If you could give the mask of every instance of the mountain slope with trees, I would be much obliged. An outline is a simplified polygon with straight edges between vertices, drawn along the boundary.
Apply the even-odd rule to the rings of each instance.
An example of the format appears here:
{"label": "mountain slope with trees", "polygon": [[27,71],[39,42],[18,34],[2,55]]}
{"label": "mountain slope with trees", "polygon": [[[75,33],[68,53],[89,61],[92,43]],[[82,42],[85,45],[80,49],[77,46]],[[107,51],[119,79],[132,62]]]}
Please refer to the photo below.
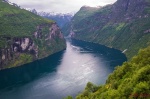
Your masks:
{"label": "mountain slope with trees", "polygon": [[[150,1],[148,0],[118,0],[114,4],[105,6],[105,7],[100,8],[95,12],[90,15],[78,17],[78,13],[82,12],[82,9],[77,13],[69,24],[70,24],[70,28],[66,29],[66,27],[64,27],[65,36],[66,35],[68,35],[73,38],[97,43],[104,45],[122,50],[127,56],[129,60],[128,62],[124,62],[122,66],[117,66],[112,74],[111,73],[104,85],[97,86],[89,82],[83,92],[76,96],[76,99],[149,99],[150,97],[150,86],[149,88],[150,82]],[[65,99],[73,99],[70,95]],[[76,18],[77,17],[80,19],[76,20]],[[77,20],[82,19],[79,21]],[[144,48],[146,49],[141,49]]]}
{"label": "mountain slope with trees", "polygon": [[[64,27],[63,30],[64,34],[72,37],[78,39],[97,43],[118,49],[124,51],[128,58],[130,60],[132,56],[136,55],[139,50],[139,49],[144,48],[150,45],[150,1],[148,0],[117,0],[114,4],[105,6],[103,7],[97,8],[96,11],[91,11],[94,9],[89,7],[88,10],[80,9],[80,11],[76,14],[75,15],[70,23],[68,23],[68,28]],[[85,11],[83,15],[79,14],[83,12],[84,11]],[[90,12],[94,12],[90,14],[85,14]]]}
{"label": "mountain slope with trees", "polygon": [[37,15],[25,10],[18,7],[12,4],[12,5],[7,2],[7,0],[0,0],[0,70],[3,69],[10,68],[22,65],[33,61],[39,59],[49,56],[49,55],[57,52],[62,50],[66,48],[66,45],[65,40],[59,28],[55,22],[51,20],[45,19]]}

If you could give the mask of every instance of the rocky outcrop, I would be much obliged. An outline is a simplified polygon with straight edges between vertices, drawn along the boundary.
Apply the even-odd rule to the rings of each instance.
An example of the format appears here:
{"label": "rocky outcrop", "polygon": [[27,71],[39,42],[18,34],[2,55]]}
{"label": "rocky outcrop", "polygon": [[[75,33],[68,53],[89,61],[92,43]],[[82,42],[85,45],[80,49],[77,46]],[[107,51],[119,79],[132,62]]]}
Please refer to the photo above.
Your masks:
{"label": "rocky outcrop", "polygon": [[[7,42],[6,41],[6,46],[2,48],[1,46],[0,51],[0,69],[3,69],[13,67],[24,64],[29,63],[26,61],[22,61],[22,62],[18,64],[19,63],[13,64],[17,61],[21,59],[19,59],[22,55],[26,54],[32,57],[33,58],[29,61],[33,61],[42,58],[47,57],[49,55],[61,50],[65,49],[65,41],[63,36],[59,28],[56,23],[52,23],[54,24],[42,24],[38,26],[37,26],[36,30],[33,34],[33,36],[29,37],[6,37],[2,36],[1,38],[5,39]],[[50,49],[49,47],[54,47],[50,44],[52,43],[57,48],[55,44],[57,43],[54,41],[57,39],[58,39],[63,42],[58,42],[57,44],[62,43],[63,43],[63,47],[62,45],[61,48],[58,49]],[[50,50],[50,53],[49,51],[45,54],[43,54],[43,51],[48,51],[46,50]],[[45,50],[44,50],[39,46],[44,46],[45,48]],[[47,31],[43,31],[46,30],[47,28]],[[39,43],[41,44],[38,44]],[[42,44],[44,45],[41,45]]]}
{"label": "rocky outcrop", "polygon": [[10,37],[6,37],[8,38],[4,38],[8,41],[9,41],[7,47],[3,48],[0,49],[0,54],[1,52],[0,57],[1,55],[0,62],[0,67],[1,65],[0,69],[6,68],[4,67],[12,60],[20,56],[21,53],[28,53],[34,55],[36,55],[36,52],[37,46],[35,46],[32,39],[27,37],[18,38],[14,38],[8,39]]}
{"label": "rocky outcrop", "polygon": [[150,29],[146,30],[145,29],[144,33],[150,33]]}
{"label": "rocky outcrop", "polygon": [[[44,40],[48,41],[46,40],[50,40],[56,37],[58,37],[62,39],[64,39],[64,37],[60,30],[60,29],[56,23],[53,24],[49,26],[50,25],[43,25],[37,26],[36,33],[35,31],[34,36],[36,39],[40,39],[44,37],[45,38],[47,38]],[[42,35],[42,29],[46,27],[49,27],[48,31],[49,29],[49,33],[44,35],[43,33]]]}

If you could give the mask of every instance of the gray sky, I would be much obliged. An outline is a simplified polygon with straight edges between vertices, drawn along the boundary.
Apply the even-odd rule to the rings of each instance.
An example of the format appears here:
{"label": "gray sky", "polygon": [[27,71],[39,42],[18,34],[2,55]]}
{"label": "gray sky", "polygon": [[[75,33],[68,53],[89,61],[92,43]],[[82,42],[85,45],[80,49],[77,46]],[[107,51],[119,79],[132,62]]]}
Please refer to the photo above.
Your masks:
{"label": "gray sky", "polygon": [[10,2],[15,3],[19,5],[24,8],[29,8],[34,9],[34,8],[38,11],[52,12],[63,13],[75,12],[79,10],[81,6],[82,7],[84,5],[95,7],[93,6],[103,6],[107,4],[111,4],[115,2],[117,0],[9,0]]}

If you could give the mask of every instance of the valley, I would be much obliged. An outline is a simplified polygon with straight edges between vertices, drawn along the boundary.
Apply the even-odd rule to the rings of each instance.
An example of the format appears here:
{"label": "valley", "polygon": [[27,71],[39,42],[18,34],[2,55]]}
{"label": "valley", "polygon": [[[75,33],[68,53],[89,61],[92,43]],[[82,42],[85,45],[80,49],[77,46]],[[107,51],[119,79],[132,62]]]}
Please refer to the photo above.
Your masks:
{"label": "valley", "polygon": [[[41,99],[136,99],[149,99],[150,87],[149,88],[150,80],[150,4],[150,0],[116,0],[114,3],[96,7],[92,7],[81,4],[82,3],[92,5],[95,3],[82,2],[77,0],[75,4],[64,1],[40,1],[23,1],[14,1],[21,4],[22,6],[17,5],[16,3],[12,3],[7,0],[0,0],[0,99],[34,99],[32,98]],[[67,11],[76,11],[75,15]],[[78,12],[76,8],[80,7]],[[28,8],[22,8],[26,6]],[[67,5],[68,9],[65,9]]]}

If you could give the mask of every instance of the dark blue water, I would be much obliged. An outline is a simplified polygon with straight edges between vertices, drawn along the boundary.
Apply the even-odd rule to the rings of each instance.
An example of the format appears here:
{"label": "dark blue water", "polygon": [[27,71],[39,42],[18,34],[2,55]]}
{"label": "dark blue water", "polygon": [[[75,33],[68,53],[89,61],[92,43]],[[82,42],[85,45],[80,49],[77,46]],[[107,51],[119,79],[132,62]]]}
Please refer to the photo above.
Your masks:
{"label": "dark blue water", "polygon": [[115,66],[120,65],[125,61],[126,61],[126,59],[125,55],[120,52],[122,51],[120,51],[103,46],[92,43],[82,42],[84,41],[72,40],[67,40],[67,48],[66,50],[50,56],[44,59],[36,61],[32,63],[24,65],[20,67],[1,71],[0,74],[0,99],[62,99],[67,96],[70,95],[74,96],[82,91],[87,83],[89,81],[94,83],[98,85],[100,84],[104,84],[109,74],[113,72]]}

